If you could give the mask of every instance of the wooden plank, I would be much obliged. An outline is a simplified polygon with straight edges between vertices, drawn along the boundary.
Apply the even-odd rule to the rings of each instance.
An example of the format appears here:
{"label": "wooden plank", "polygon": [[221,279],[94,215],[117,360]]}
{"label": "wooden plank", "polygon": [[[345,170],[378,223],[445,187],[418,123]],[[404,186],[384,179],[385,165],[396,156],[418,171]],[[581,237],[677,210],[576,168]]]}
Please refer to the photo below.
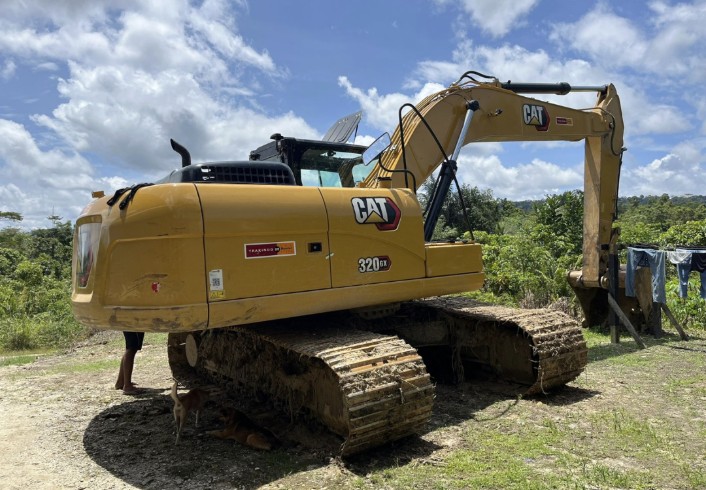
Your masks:
{"label": "wooden plank", "polygon": [[671,311],[666,304],[661,304],[662,309],[665,313],[674,327],[675,327],[679,334],[682,340],[689,340],[689,336],[685,332],[681,326],[677,321],[673,315]]}
{"label": "wooden plank", "polygon": [[641,349],[645,349],[646,347],[644,343],[632,324],[627,317],[623,312],[620,307],[612,296],[608,293],[608,302],[611,307],[628,331],[632,336],[637,344]]}

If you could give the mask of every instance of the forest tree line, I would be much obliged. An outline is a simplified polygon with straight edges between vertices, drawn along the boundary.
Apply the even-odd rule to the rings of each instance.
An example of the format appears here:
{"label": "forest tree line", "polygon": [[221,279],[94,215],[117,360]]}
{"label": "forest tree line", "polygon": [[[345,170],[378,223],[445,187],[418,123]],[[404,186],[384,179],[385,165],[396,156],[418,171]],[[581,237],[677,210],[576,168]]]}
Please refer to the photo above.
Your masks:
{"label": "forest tree line", "polygon": [[[566,279],[567,271],[581,268],[583,217],[583,191],[570,191],[538,201],[514,202],[494,197],[491,191],[462,184],[460,192],[451,192],[445,202],[434,236],[439,240],[472,239],[482,244],[486,279],[484,288],[471,296],[484,301],[526,307],[543,307],[558,301],[570,304],[578,316],[580,310]],[[26,231],[17,226],[22,219],[21,214],[11,211],[0,211],[0,344],[0,350],[18,350],[66,346],[90,334],[73,319],[70,303],[73,224],[57,216],[49,216],[49,227]],[[665,248],[680,246],[706,246],[706,196],[671,197],[665,194],[661,196],[645,196],[621,198],[618,203],[618,220],[614,225],[621,228],[621,244],[652,244]],[[687,328],[704,329],[706,324],[706,302],[699,297],[698,276],[693,274],[689,298],[678,299],[676,273],[668,266],[668,305]],[[425,205],[434,184],[429,182],[420,193],[420,201]]]}

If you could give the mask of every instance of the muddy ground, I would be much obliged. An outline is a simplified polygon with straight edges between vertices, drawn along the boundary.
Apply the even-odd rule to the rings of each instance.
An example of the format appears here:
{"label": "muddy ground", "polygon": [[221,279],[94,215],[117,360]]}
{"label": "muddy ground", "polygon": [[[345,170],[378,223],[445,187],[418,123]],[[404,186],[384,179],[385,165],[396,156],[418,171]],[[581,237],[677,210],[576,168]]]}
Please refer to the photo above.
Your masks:
{"label": "muddy ground", "polygon": [[[239,403],[216,394],[197,428],[190,419],[179,446],[175,445],[169,392],[172,382],[166,359],[166,343],[163,336],[147,337],[146,345],[137,358],[134,379],[146,392],[139,396],[126,396],[114,389],[115,377],[123,346],[121,333],[105,332],[66,352],[41,357],[28,364],[0,367],[0,487],[15,489],[37,488],[106,489],[141,488],[380,488],[380,480],[374,477],[390,468],[442,467],[457,451],[469,449],[468,431],[485,422],[522,425],[535,421],[571,422],[577,431],[583,431],[581,420],[591,420],[591,414],[617,409],[633,412],[635,407],[656,424],[666,420],[680,431],[679,444],[690,457],[686,463],[693,475],[706,475],[706,430],[706,385],[699,375],[703,376],[706,340],[695,338],[686,343],[673,339],[649,342],[648,350],[600,345],[591,347],[587,371],[571,385],[548,397],[518,398],[514,387],[480,380],[467,382],[458,387],[438,386],[433,418],[425,432],[344,462],[335,456],[336,440],[312,426],[280,419],[276,429],[282,440],[280,447],[270,452],[260,452],[206,435],[206,430],[219,428],[218,405]],[[654,481],[652,488],[689,488],[696,478],[679,480],[661,474],[667,467],[637,468]],[[260,420],[272,420],[273,413],[257,413],[257,405],[241,404]],[[577,488],[603,488],[611,485],[591,484],[579,478]],[[664,399],[665,386],[677,391],[675,399]],[[383,486],[407,488],[393,479]],[[681,396],[690,397],[689,403],[675,403]],[[464,487],[462,477],[455,476],[456,486]],[[630,362],[615,362],[619,355]],[[561,470],[570,473],[575,469],[565,467]],[[633,459],[631,465],[645,465]]]}

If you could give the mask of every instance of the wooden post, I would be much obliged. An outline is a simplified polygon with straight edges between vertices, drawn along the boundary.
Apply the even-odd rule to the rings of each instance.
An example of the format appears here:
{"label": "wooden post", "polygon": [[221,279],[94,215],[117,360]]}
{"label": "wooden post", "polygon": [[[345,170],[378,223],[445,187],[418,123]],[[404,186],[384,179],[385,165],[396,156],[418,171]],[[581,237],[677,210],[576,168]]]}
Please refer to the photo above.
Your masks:
{"label": "wooden post", "polygon": [[608,295],[608,300],[609,304],[615,313],[620,319],[628,331],[632,336],[637,344],[641,349],[647,348],[639,335],[625,314],[624,314],[615,300],[609,293]]}
{"label": "wooden post", "polygon": [[[608,255],[608,299],[613,299],[617,296],[619,285],[619,260],[616,253],[613,252]],[[620,343],[620,334],[618,321],[615,313],[611,311],[608,318],[610,329],[611,343]]]}
{"label": "wooden post", "polygon": [[671,311],[666,304],[661,304],[661,308],[665,313],[674,327],[675,327],[679,334],[682,340],[689,340],[688,336],[676,320]]}

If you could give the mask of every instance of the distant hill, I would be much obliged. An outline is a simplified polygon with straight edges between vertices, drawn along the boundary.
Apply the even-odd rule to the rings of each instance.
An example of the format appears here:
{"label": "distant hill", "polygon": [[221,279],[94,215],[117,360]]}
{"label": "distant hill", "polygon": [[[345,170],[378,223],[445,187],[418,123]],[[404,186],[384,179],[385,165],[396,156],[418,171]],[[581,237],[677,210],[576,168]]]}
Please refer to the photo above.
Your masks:
{"label": "distant hill", "polygon": [[[619,197],[618,202],[619,211],[629,205],[647,205],[667,199],[672,205],[689,205],[706,204],[706,195],[693,195],[671,196],[664,194],[660,196],[646,196],[642,195],[638,196]],[[518,208],[524,211],[532,211],[533,205],[545,203],[545,199],[540,200],[509,201]]]}

